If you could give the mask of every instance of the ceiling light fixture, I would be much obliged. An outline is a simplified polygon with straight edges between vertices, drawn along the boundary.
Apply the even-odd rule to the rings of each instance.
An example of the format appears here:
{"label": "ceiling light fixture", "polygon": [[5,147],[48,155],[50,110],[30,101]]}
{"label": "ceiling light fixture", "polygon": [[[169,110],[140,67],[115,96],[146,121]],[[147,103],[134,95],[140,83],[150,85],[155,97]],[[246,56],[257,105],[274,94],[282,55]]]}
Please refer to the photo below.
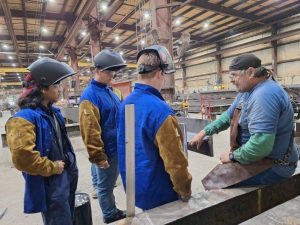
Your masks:
{"label": "ceiling light fixture", "polygon": [[101,9],[104,11],[106,11],[108,7],[106,2],[105,2],[101,4]]}
{"label": "ceiling light fixture", "polygon": [[151,18],[150,17],[150,16],[149,12],[145,12],[144,14],[144,18],[147,19]]}
{"label": "ceiling light fixture", "polygon": [[8,59],[13,60],[13,57],[12,56],[8,56]]}
{"label": "ceiling light fixture", "polygon": [[16,64],[14,63],[11,64],[13,65],[11,66],[16,67]]}
{"label": "ceiling light fixture", "polygon": [[47,33],[48,31],[46,27],[42,27],[41,30],[43,33]]}
{"label": "ceiling light fixture", "polygon": [[204,28],[208,28],[209,26],[209,22],[205,22],[204,24]]}
{"label": "ceiling light fixture", "polygon": [[144,45],[145,43],[145,41],[143,40],[141,40],[141,45]]}
{"label": "ceiling light fixture", "polygon": [[115,39],[117,41],[120,39],[119,36],[116,36]]}
{"label": "ceiling light fixture", "polygon": [[10,47],[6,44],[4,44],[1,46],[5,49],[8,49]]}
{"label": "ceiling light fixture", "polygon": [[42,45],[41,45],[38,47],[42,50],[46,48]]}
{"label": "ceiling light fixture", "polygon": [[86,31],[81,31],[81,35],[84,36],[88,35],[87,34]]}
{"label": "ceiling light fixture", "polygon": [[121,50],[120,53],[120,55],[123,55],[124,54]]}
{"label": "ceiling light fixture", "polygon": [[180,19],[176,19],[175,21],[175,25],[178,26],[182,25],[181,24],[181,23]]}

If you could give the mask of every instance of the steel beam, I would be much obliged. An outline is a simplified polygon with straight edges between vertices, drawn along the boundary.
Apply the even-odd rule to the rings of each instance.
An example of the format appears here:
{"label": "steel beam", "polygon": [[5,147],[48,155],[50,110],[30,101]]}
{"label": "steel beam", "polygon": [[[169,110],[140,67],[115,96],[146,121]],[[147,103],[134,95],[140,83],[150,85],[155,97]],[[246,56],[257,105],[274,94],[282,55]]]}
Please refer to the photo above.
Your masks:
{"label": "steel beam", "polygon": [[[274,77],[277,77],[278,73],[277,60],[278,62],[277,51],[277,40],[273,40],[275,41],[271,41],[272,49],[272,65],[273,73]],[[273,25],[272,28],[272,36],[277,35],[277,29],[276,25]]]}
{"label": "steel beam", "polygon": [[[64,37],[62,35],[59,35],[55,36],[51,36],[53,37],[47,36],[40,36],[42,37],[38,40],[45,42],[49,42],[54,41],[59,42],[64,40]],[[24,35],[16,35],[16,40],[19,41],[25,41],[32,42],[36,41],[36,37],[31,35],[28,36]],[[6,40],[10,40],[10,36],[8,35],[0,35],[0,40],[4,41]]]}
{"label": "steel beam", "polygon": [[26,52],[27,54],[29,52],[28,47],[28,39],[27,28],[28,30],[27,23],[27,16],[25,4],[24,0],[21,0],[22,9],[25,13],[25,17],[23,17],[23,18],[24,34],[26,38],[26,43],[25,41],[26,48]]}
{"label": "steel beam", "polygon": [[240,224],[241,225],[262,225],[271,224],[276,225],[274,224],[281,225],[293,225],[300,224],[300,213],[299,215],[300,207],[300,196],[297,197],[292,199],[269,210]]}
{"label": "steel beam", "polygon": [[60,58],[64,53],[65,47],[70,44],[70,43],[75,37],[78,33],[78,32],[81,27],[82,23],[82,18],[87,14],[91,12],[94,7],[95,7],[98,1],[96,0],[88,0],[83,7],[81,12],[78,15],[67,36],[59,48],[58,51],[56,58]]}
{"label": "steel beam", "polygon": [[4,18],[8,31],[8,32],[10,36],[15,50],[17,54],[17,59],[20,67],[21,65],[22,67],[22,61],[20,56],[19,55],[19,49],[15,33],[13,27],[12,19],[10,10],[8,4],[7,0],[1,0],[0,3],[2,7],[4,14]]}
{"label": "steel beam", "polygon": [[137,4],[132,11],[131,11],[120,21],[106,34],[101,38],[101,41],[105,40],[106,38],[122,25],[136,12],[139,8],[139,4]]}
{"label": "steel beam", "polygon": [[[105,13],[101,19],[100,23],[106,23],[107,25],[108,20],[113,16],[122,5],[124,2],[124,0],[116,0],[118,1],[114,1],[110,7],[109,5],[109,11]],[[78,46],[79,49],[83,47],[90,39],[90,34],[88,33],[82,40]],[[128,26],[127,28],[131,29],[132,26]],[[114,24],[112,27],[115,26]],[[96,16],[95,18],[97,18]],[[135,29],[134,30],[135,32]]]}
{"label": "steel beam", "polygon": [[[79,65],[78,62],[77,55],[75,51],[75,48],[69,47],[68,46],[67,51],[68,53],[70,58],[70,62],[72,69],[76,72],[78,72]],[[72,81],[75,81],[74,91],[76,95],[77,95],[81,94],[79,93],[80,85],[79,74],[76,74],[71,77]]]}
{"label": "steel beam", "polygon": [[244,48],[250,47],[256,45],[265,43],[269,43],[272,41],[279,40],[288,37],[300,34],[300,29],[297,29],[293,30],[282,33],[272,36],[267,37],[257,40],[252,41],[235,46],[219,50],[220,51],[217,51],[209,53],[203,55],[188,59],[184,61],[179,62],[176,64],[182,64],[190,62],[196,60],[203,59],[209,57],[214,57],[217,55],[218,55],[230,52]]}
{"label": "steel beam", "polygon": [[0,67],[0,73],[5,73],[3,74],[8,73],[19,73],[17,72],[21,73],[23,73],[30,72],[25,68],[20,68],[4,67]]}
{"label": "steel beam", "polygon": [[[218,84],[221,84],[222,82],[222,59],[221,54],[217,55],[215,57],[217,64],[216,73],[217,71],[217,80]],[[219,43],[217,43],[216,46],[216,51],[220,51],[221,49],[221,47]]]}
{"label": "steel beam", "polygon": [[[150,6],[152,13],[152,30],[153,30],[157,32],[158,40],[159,44],[163,45],[167,48],[173,58],[173,51],[172,30],[172,26],[171,9],[169,8],[160,8],[160,6],[168,4],[168,0],[150,0]],[[175,99],[175,85],[174,74],[167,74],[169,75],[165,75],[165,81],[161,91],[163,96],[168,101],[173,102]]]}
{"label": "steel beam", "polygon": [[[198,34],[197,35],[201,41],[216,42],[234,34],[236,34],[254,29],[260,28],[264,26],[261,26],[257,27],[256,25],[249,22],[244,23],[237,25],[232,26],[230,27],[226,27],[226,25],[230,24],[230,23],[235,21],[228,22],[225,24],[220,25],[213,28],[213,29],[217,29],[224,26],[224,30],[218,32],[213,34],[208,34],[205,36],[201,36],[201,34],[205,32],[203,32]],[[259,20],[263,21],[266,23],[271,24],[278,23],[278,22],[298,13],[300,13],[300,4],[297,2],[292,3],[292,4],[288,5],[288,8],[284,7],[280,9],[281,11],[286,12],[276,16],[269,17],[273,14],[272,13],[268,13],[268,14],[262,16]],[[190,49],[197,48],[203,46],[202,42],[197,44],[193,45],[192,45]],[[293,9],[290,9],[291,5],[292,5]]]}
{"label": "steel beam", "polygon": [[178,201],[170,203],[164,205],[138,214],[130,220],[129,219],[125,219],[118,221],[118,225],[139,224],[148,225],[152,224],[185,225],[206,224],[223,225],[228,225],[239,224],[276,206],[296,197],[300,194],[300,180],[299,167],[296,173],[293,177],[274,185],[255,188],[222,189],[218,190],[201,192],[192,196],[192,198],[187,202]]}
{"label": "steel beam", "polygon": [[[49,49],[52,49],[52,46],[54,39],[56,36],[57,31],[60,24],[60,20],[56,22],[55,28],[53,33],[52,40],[50,44]],[[60,12],[60,15],[63,15],[65,13],[67,4],[68,2],[68,0],[64,0],[63,5]],[[62,43],[63,39],[63,37],[61,40]],[[47,17],[47,14],[46,15]]]}
{"label": "steel beam", "polygon": [[202,0],[198,0],[193,3],[194,7],[195,6],[202,8],[206,10],[212,11],[222,15],[232,16],[233,17],[247,21],[260,24],[264,24],[263,22],[257,21],[255,20],[258,20],[258,17],[254,15],[249,14],[239,10],[239,11],[232,8],[223,7],[222,5],[219,5],[211,3],[207,1]]}

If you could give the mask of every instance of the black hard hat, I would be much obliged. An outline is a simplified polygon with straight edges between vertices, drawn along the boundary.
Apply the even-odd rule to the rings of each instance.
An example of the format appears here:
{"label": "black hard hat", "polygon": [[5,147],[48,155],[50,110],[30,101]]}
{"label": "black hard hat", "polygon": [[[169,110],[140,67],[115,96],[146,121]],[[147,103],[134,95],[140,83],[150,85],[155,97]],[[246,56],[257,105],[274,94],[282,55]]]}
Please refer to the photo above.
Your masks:
{"label": "black hard hat", "polygon": [[105,49],[101,51],[94,57],[94,67],[95,67],[102,71],[107,70],[113,71],[117,71],[127,66],[122,56],[117,52],[111,49]]}
{"label": "black hard hat", "polygon": [[[137,56],[137,61],[138,61],[141,55],[147,53],[151,52],[155,52],[159,58],[160,60],[160,64],[159,66],[165,74],[170,74],[175,72],[175,66],[171,56],[169,52],[164,46],[158,45],[153,45],[151,46],[146,48],[140,51]],[[146,73],[156,70],[154,69],[157,69],[150,65],[146,65],[142,64],[138,66],[138,73],[143,74],[141,73]]]}
{"label": "black hard hat", "polygon": [[253,54],[243,54],[234,58],[231,62],[229,68],[230,71],[239,70],[245,70],[249,68],[250,67],[257,68],[261,67],[261,61],[258,57]]}
{"label": "black hard hat", "polygon": [[70,66],[65,63],[46,57],[37,60],[31,64],[28,68],[34,81],[36,84],[48,87],[48,86],[59,83],[62,80],[76,73]]}

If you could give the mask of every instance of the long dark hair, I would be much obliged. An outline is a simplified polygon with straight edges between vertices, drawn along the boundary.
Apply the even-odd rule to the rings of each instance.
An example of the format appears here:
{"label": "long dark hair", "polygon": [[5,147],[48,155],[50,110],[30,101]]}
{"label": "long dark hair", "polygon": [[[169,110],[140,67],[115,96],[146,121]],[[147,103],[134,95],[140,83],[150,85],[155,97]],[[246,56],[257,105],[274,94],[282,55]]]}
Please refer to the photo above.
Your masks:
{"label": "long dark hair", "polygon": [[42,90],[46,87],[38,86],[34,88],[33,88],[31,92],[24,97],[20,97],[18,100],[18,105],[20,109],[27,108],[34,108],[34,109],[41,105],[43,100],[44,100],[44,96]]}

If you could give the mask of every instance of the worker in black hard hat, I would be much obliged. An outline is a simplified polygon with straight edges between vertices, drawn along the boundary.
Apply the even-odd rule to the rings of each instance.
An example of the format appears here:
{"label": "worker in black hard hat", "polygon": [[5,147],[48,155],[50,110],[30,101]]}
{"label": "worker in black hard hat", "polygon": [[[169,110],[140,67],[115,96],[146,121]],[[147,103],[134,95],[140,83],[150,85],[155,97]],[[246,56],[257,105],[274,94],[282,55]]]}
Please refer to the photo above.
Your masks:
{"label": "worker in black hard hat", "polygon": [[42,58],[31,64],[28,68],[30,72],[25,78],[24,89],[19,99],[19,106],[21,110],[8,120],[6,124],[7,139],[8,145],[12,155],[12,160],[16,168],[23,172],[23,176],[25,180],[24,213],[36,213],[41,212],[43,219],[44,225],[55,225],[60,224],[69,225],[73,225],[74,219],[73,219],[75,192],[77,187],[78,173],[75,155],[67,134],[63,118],[59,109],[53,106],[59,97],[58,83],[65,78],[75,74],[75,73],[68,65],[49,58]]}
{"label": "worker in black hard hat", "polygon": [[135,108],[135,168],[136,180],[135,185],[136,206],[144,210],[146,210],[180,199],[186,201],[190,198],[192,177],[188,171],[188,162],[183,150],[183,137],[178,123],[175,117],[174,112],[166,103],[160,92],[163,84],[165,74],[170,74],[175,72],[175,67],[170,54],[165,47],[158,45],[153,45],[139,52],[137,58],[138,81],[135,85],[134,91],[125,99],[121,105],[118,122],[118,152],[120,173],[125,187],[126,175],[125,152],[126,139],[125,138],[125,106],[128,104],[134,104]]}
{"label": "worker in black hard hat", "polygon": [[190,140],[190,145],[200,145],[205,136],[218,133],[230,127],[230,150],[224,151],[220,156],[220,161],[223,163],[214,168],[205,178],[203,183],[206,189],[217,189],[221,188],[232,187],[271,185],[282,181],[292,176],[297,167],[298,155],[293,139],[294,135],[294,115],[293,108],[288,95],[280,85],[275,80],[271,79],[272,72],[263,66],[260,59],[256,56],[252,54],[243,54],[234,58],[231,62],[229,67],[231,83],[235,85],[239,93],[232,104],[227,111],[223,113],[220,117],[208,125]]}
{"label": "worker in black hard hat", "polygon": [[110,223],[123,218],[126,216],[124,212],[116,208],[113,191],[119,172],[118,168],[117,147],[117,130],[115,118],[120,106],[120,100],[112,91],[109,86],[116,72],[126,66],[125,62],[120,54],[113,50],[108,49],[104,49],[95,56],[94,61],[94,78],[82,94],[80,101],[79,113],[80,131],[88,152],[90,162],[96,166],[97,180],[97,190],[99,203],[103,214],[103,219],[105,223]]}

